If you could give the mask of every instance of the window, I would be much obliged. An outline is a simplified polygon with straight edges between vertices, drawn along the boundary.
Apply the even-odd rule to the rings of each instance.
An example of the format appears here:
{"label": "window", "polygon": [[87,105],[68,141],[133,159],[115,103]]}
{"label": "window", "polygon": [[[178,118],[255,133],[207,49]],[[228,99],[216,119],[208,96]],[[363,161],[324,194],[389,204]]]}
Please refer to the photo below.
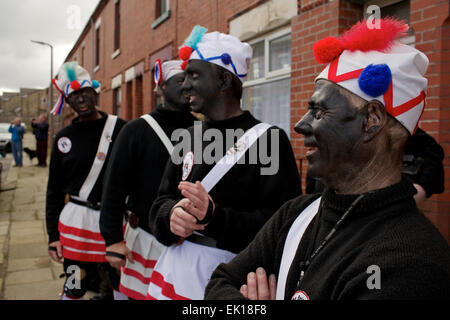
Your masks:
{"label": "window", "polygon": [[126,104],[127,102],[126,109],[126,115],[125,115],[127,120],[131,120],[133,116],[132,112],[133,104],[132,86],[132,82],[130,81],[126,83]]}
{"label": "window", "polygon": [[85,59],[85,46],[82,46],[81,51],[81,66],[84,67]]}
{"label": "window", "polygon": [[99,26],[96,30],[96,37],[95,42],[96,40],[95,55],[95,65],[97,68],[100,64],[100,28]]}
{"label": "window", "polygon": [[115,18],[114,37],[114,50],[118,50],[120,47],[120,0],[116,0],[115,3]]}
{"label": "window", "polygon": [[158,16],[160,16],[165,13],[165,12],[169,10],[169,0],[157,0],[157,10]]}
{"label": "window", "polygon": [[135,92],[136,108],[135,117],[140,117],[142,114],[143,116],[143,80],[142,76],[140,76],[135,78]]}
{"label": "window", "polygon": [[171,14],[170,7],[170,0],[156,0],[156,6],[155,11],[156,19],[152,24],[152,28],[154,29],[170,17],[170,12]]}
{"label": "window", "polygon": [[121,117],[121,87],[119,87],[113,90],[113,104],[114,108],[113,113],[119,117]]}
{"label": "window", "polygon": [[290,136],[290,83],[291,61],[291,39],[290,28],[270,34],[265,37],[255,39],[249,42],[252,46],[253,50],[253,54],[250,64],[249,72],[244,85],[242,104],[243,109],[248,110],[258,119],[264,122],[278,126],[284,130]]}
{"label": "window", "polygon": [[[374,0],[376,1],[371,1],[365,5],[364,10],[364,17],[368,18],[371,12],[367,13],[368,6],[375,5],[381,8],[381,18],[388,16],[398,18],[398,19],[407,21],[408,25],[410,22],[410,0]],[[408,45],[414,46],[415,42],[415,34],[414,29],[410,27],[406,36],[400,39],[401,42]]]}

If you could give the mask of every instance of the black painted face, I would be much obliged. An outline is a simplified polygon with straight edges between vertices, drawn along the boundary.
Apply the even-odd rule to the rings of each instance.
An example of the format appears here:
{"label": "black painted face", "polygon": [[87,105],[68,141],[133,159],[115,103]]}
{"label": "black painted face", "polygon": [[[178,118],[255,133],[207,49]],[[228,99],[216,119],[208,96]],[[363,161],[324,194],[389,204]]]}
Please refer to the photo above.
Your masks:
{"label": "black painted face", "polygon": [[315,85],[315,89],[309,103],[309,110],[295,126],[295,131],[305,136],[304,144],[307,149],[306,157],[308,161],[308,173],[312,176],[320,179],[327,184],[332,186],[335,185],[336,179],[352,172],[352,168],[357,168],[357,162],[362,158],[358,154],[358,146],[361,145],[364,128],[365,116],[361,109],[354,107],[347,97],[341,93],[339,86],[327,80],[318,80]]}
{"label": "black painted face", "polygon": [[97,98],[97,94],[94,89],[88,87],[72,92],[67,98],[67,102],[71,107],[79,116],[84,117],[88,117],[93,114],[96,110]]}
{"label": "black painted face", "polygon": [[191,60],[188,64],[185,70],[186,77],[183,84],[183,88],[186,94],[189,98],[189,103],[193,112],[207,114],[207,109],[213,106],[216,99],[220,92],[219,80],[218,75],[210,63],[200,60]]}
{"label": "black painted face", "polygon": [[164,94],[164,98],[167,103],[175,108],[180,111],[189,110],[189,101],[187,96],[186,96],[182,87],[184,81],[185,75],[184,73],[179,73],[172,77],[164,84],[164,88],[163,90]]}

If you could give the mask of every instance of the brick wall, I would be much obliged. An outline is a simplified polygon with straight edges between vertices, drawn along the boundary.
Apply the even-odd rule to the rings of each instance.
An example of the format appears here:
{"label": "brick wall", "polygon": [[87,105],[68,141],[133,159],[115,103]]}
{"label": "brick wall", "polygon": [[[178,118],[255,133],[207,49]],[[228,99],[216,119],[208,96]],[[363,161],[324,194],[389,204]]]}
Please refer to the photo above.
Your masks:
{"label": "brick wall", "polygon": [[426,54],[431,61],[426,75],[429,81],[427,93],[427,105],[420,122],[420,127],[433,136],[444,148],[445,157],[444,162],[445,178],[445,193],[438,195],[434,195],[420,207],[426,215],[439,229],[450,243],[450,15],[450,4],[448,0],[412,0],[410,23],[415,32],[416,40],[416,48]]}
{"label": "brick wall", "polygon": [[[136,78],[132,82],[132,110],[126,110],[127,92],[125,83],[122,84],[122,117],[129,120],[138,116],[143,112],[146,113],[155,108],[153,94],[153,65],[150,65],[150,56],[167,46],[172,45],[171,57],[175,59],[179,47],[197,23],[211,30],[217,30],[223,32],[229,32],[229,20],[267,1],[263,0],[246,1],[242,0],[218,1],[190,0],[190,2],[170,0],[171,16],[152,30],[152,24],[157,18],[155,12],[156,0],[121,0],[121,17],[120,54],[112,60],[111,56],[114,52],[114,0],[102,0],[93,16],[93,24],[101,18],[100,35],[100,69],[92,76],[102,84],[101,99],[101,108],[106,112],[112,112],[112,98],[111,79],[120,74],[124,75],[126,70],[143,61],[144,65],[144,72],[142,76],[142,102],[143,106],[141,112],[136,112],[135,102]],[[68,56],[67,61],[76,60],[81,64],[82,44],[84,40],[84,67],[91,73],[93,69],[92,56],[92,31],[91,24],[88,24],[81,36]]]}

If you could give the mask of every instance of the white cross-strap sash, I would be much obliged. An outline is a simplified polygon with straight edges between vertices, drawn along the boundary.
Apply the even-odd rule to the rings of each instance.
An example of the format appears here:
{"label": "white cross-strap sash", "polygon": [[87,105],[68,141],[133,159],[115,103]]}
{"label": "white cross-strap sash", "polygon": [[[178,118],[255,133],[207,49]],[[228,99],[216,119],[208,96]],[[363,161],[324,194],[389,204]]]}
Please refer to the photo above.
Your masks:
{"label": "white cross-strap sash", "polygon": [[302,237],[308,226],[317,213],[319,208],[321,197],[318,198],[306,208],[298,216],[292,225],[288,233],[284,246],[279,272],[277,283],[276,298],[278,300],[284,300],[286,282],[288,273],[293,260],[296,253]]}
{"label": "white cross-strap sash", "polygon": [[222,178],[239,160],[246,152],[258,139],[261,136],[272,126],[266,123],[260,123],[247,130],[244,134],[219,162],[215,165],[203,179],[201,183],[207,192],[209,193],[210,191]]}
{"label": "white cross-strap sash", "polygon": [[161,127],[157,122],[151,115],[147,114],[140,117],[146,120],[149,125],[155,132],[158,136],[166,148],[170,155],[172,154],[174,148],[172,143]]}
{"label": "white cross-strap sash", "polygon": [[80,190],[78,198],[80,200],[87,201],[88,198],[99,176],[105,162],[107,154],[108,154],[109,146],[112,141],[112,136],[117,120],[117,116],[113,115],[108,115],[101,137],[95,158],[89,173]]}

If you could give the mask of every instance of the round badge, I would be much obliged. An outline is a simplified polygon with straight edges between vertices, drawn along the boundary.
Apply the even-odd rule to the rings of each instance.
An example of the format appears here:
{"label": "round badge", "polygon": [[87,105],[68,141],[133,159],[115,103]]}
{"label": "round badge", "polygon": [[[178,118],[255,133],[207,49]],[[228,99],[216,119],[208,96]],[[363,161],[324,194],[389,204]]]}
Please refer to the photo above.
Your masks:
{"label": "round badge", "polygon": [[307,294],[303,291],[298,291],[293,295],[292,300],[310,300],[310,299]]}
{"label": "round badge", "polygon": [[59,151],[65,154],[69,153],[72,147],[72,143],[70,139],[66,137],[62,137],[58,140],[57,144]]}
{"label": "round badge", "polygon": [[105,153],[101,152],[98,152],[96,156],[98,160],[103,161],[107,158],[106,157]]}
{"label": "round badge", "polygon": [[185,181],[188,177],[192,170],[192,169],[194,162],[194,156],[193,152],[188,152],[184,158],[183,161],[183,169],[182,180]]}

